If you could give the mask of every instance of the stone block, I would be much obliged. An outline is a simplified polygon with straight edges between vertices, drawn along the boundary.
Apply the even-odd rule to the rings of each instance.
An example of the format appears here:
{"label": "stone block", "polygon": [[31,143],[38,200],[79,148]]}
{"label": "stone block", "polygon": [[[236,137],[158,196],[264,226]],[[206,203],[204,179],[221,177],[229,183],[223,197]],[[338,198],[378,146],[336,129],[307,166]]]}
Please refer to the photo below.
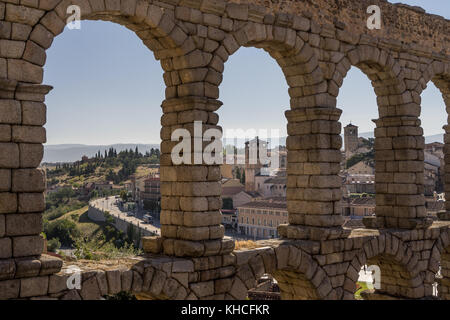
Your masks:
{"label": "stone block", "polygon": [[0,41],[0,56],[4,57],[5,58],[14,58],[16,59],[21,58],[24,51],[25,46],[24,42],[20,41],[7,40],[3,39],[1,40]]}
{"label": "stone block", "polygon": [[42,67],[38,66],[27,61],[16,59],[8,59],[8,79],[15,80],[25,82],[29,82],[38,84],[42,82],[43,78],[43,71]]}
{"label": "stone block", "polygon": [[26,44],[23,56],[23,59],[34,64],[39,66],[43,66],[45,64],[46,58],[46,53],[44,49],[33,41],[29,40]]}
{"label": "stone block", "polygon": [[[0,142],[10,142],[11,140],[11,132],[12,130],[10,125],[0,124]],[[1,65],[1,61],[0,59],[0,63]]]}
{"label": "stone block", "polygon": [[44,127],[38,126],[12,126],[12,138],[14,142],[31,143],[35,143],[37,144],[46,142],[46,131]]}
{"label": "stone block", "polygon": [[190,284],[190,288],[195,294],[199,298],[212,295],[214,294],[214,281],[206,281],[204,282],[199,282]]}
{"label": "stone block", "polygon": [[20,280],[16,279],[17,280],[12,280],[0,281],[0,298],[1,300],[12,299],[16,299],[19,297],[20,287]]}
{"label": "stone block", "polygon": [[79,291],[80,297],[84,300],[97,300],[101,297],[101,293],[97,283],[96,277],[95,276],[91,276],[91,277],[84,281],[83,282]]}
{"label": "stone block", "polygon": [[3,192],[4,193],[0,193],[0,214],[5,213],[13,213],[17,211],[17,194],[13,193]]}
{"label": "stone block", "polygon": [[51,294],[61,292],[67,290],[67,281],[69,277],[69,275],[63,274],[57,274],[53,275],[49,275],[49,286],[48,293]]}
{"label": "stone block", "polygon": [[45,210],[45,199],[43,193],[20,193],[18,194],[19,206],[18,210],[20,213],[37,212],[41,212]]}
{"label": "stone block", "polygon": [[0,168],[18,168],[19,164],[19,147],[17,144],[13,143],[0,143]]}
{"label": "stone block", "polygon": [[[1,239],[0,237],[0,259],[4,259],[11,258],[12,256],[12,244],[11,239],[6,237],[2,237]],[[2,219],[2,218],[0,218],[0,224]],[[0,273],[0,280],[1,278],[1,271]],[[4,219],[3,215],[1,215],[1,216]],[[1,270],[1,266],[0,268]]]}
{"label": "stone block", "polygon": [[13,242],[13,257],[20,257],[38,255],[42,254],[43,248],[43,239],[40,235],[38,236],[26,236],[14,237],[12,238]]}
{"label": "stone block", "polygon": [[10,191],[11,185],[11,170],[7,169],[0,169],[0,192]]}
{"label": "stone block", "polygon": [[42,275],[47,275],[56,273],[60,271],[64,262],[60,259],[46,254],[42,254],[39,259],[41,263],[41,267],[39,275],[44,276]]}
{"label": "stone block", "polygon": [[46,122],[46,105],[40,102],[26,101],[22,101],[22,125],[28,125],[43,126]]}
{"label": "stone block", "polygon": [[121,290],[121,274],[120,270],[107,270],[106,272],[106,276],[109,290],[109,294],[116,294],[120,292]]}
{"label": "stone block", "polygon": [[42,215],[39,213],[31,213],[29,214],[11,214],[6,216],[6,235],[9,236],[38,235],[42,230]]}
{"label": "stone block", "polygon": [[162,238],[158,236],[153,236],[149,237],[143,237],[142,239],[142,243],[144,252],[157,254],[161,252],[162,250]]}
{"label": "stone block", "polygon": [[20,297],[22,298],[38,296],[46,295],[48,291],[49,276],[43,276],[43,277],[39,277],[25,278],[21,279],[20,284]]}
{"label": "stone block", "polygon": [[204,246],[202,243],[194,241],[179,240],[175,240],[174,243],[174,252],[176,256],[182,257],[186,256],[187,257],[197,257],[203,255],[204,251]]}
{"label": "stone block", "polygon": [[12,181],[12,191],[17,192],[43,192],[45,189],[45,185],[44,174],[42,170],[38,169],[19,169],[17,170],[13,170]]}

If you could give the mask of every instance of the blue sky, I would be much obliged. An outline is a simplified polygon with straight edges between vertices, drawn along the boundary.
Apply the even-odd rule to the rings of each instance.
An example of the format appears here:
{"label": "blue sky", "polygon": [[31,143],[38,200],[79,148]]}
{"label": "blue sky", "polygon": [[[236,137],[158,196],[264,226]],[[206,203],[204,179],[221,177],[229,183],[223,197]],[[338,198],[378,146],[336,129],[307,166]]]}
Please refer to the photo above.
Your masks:
{"label": "blue sky", "polygon": [[[74,143],[91,144],[138,143],[159,143],[161,109],[160,105],[164,97],[164,84],[162,78],[162,69],[151,53],[133,32],[117,24],[100,21],[81,21],[81,30],[66,30],[56,38],[47,54],[43,83],[55,86],[46,99],[48,110],[47,130],[48,144]],[[226,62],[223,81],[220,87],[220,99],[224,104],[219,111],[220,125],[225,129],[278,129],[283,136],[286,131],[286,120],[283,112],[289,108],[288,88],[280,68],[272,58],[261,49],[241,48]],[[360,127],[360,132],[372,131],[375,125],[369,120],[377,118],[376,98],[370,83],[366,76],[356,68],[352,68],[344,81],[338,100],[338,107],[344,110],[341,120],[344,126],[351,121]],[[442,133],[442,127],[447,117],[442,97],[432,83],[422,95],[423,116],[421,117],[426,135]],[[424,7],[428,12],[450,17],[450,7],[448,0],[412,1],[401,2]]]}

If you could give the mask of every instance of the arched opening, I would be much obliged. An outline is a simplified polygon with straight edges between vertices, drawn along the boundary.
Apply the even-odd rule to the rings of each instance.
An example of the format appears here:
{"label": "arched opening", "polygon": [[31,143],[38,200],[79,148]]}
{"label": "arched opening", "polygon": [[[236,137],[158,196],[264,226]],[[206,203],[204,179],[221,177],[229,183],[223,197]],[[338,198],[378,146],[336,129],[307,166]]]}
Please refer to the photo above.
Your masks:
{"label": "arched opening", "polygon": [[[422,184],[420,180],[423,173],[423,163],[422,158],[423,146],[418,117],[420,109],[415,92],[408,91],[399,64],[388,52],[367,46],[362,45],[347,53],[347,58],[342,59],[336,68],[335,81],[339,86],[352,65],[358,67],[371,80],[377,99],[379,117],[375,121],[376,126],[375,133],[375,188],[376,216],[363,218],[364,225],[369,228],[378,227],[409,229],[415,228],[419,225],[427,225],[431,222],[426,219],[424,207],[425,202],[422,190]],[[420,178],[416,184],[416,177]]]}
{"label": "arched opening", "polygon": [[333,288],[330,279],[326,273],[311,256],[298,247],[291,245],[282,245],[272,248],[265,247],[252,250],[238,250],[234,252],[239,262],[236,274],[230,293],[237,299],[243,299],[248,298],[252,300],[302,300],[337,299],[337,293]]}
{"label": "arched opening", "polygon": [[55,89],[46,96],[48,119],[46,126],[48,138],[45,148],[42,167],[46,170],[47,185],[45,210],[43,214],[43,227],[48,251],[71,258],[92,259],[109,259],[115,256],[132,256],[140,253],[141,237],[160,233],[158,211],[159,195],[159,125],[162,112],[160,105],[164,98],[164,86],[161,67],[134,32],[112,22],[81,21],[81,29],[66,29],[56,38],[47,52],[47,61],[44,74],[44,83],[55,84]]}
{"label": "arched opening", "polygon": [[[222,179],[222,213],[226,229],[226,234],[242,241],[276,238],[278,237],[277,225],[288,223],[286,199],[286,168],[287,164],[286,137],[286,119],[283,112],[290,107],[288,89],[283,72],[274,59],[260,49],[244,47],[235,52],[225,64],[224,79],[220,87],[220,98],[224,105],[218,110],[219,123],[222,127],[224,139],[224,163],[221,167]],[[249,158],[253,152],[252,148],[264,148],[265,151],[259,152],[254,164]]]}
{"label": "arched opening", "polygon": [[445,202],[444,183],[445,179],[444,136],[442,129],[445,129],[447,114],[445,106],[442,100],[442,95],[438,88],[430,81],[425,89],[421,94],[421,115],[420,117],[425,139],[424,154],[424,193],[426,201],[426,210],[428,216],[436,220],[439,213],[445,212]]}
{"label": "arched opening", "polygon": [[435,277],[436,282],[432,284],[435,285],[435,290],[433,293],[441,299],[444,300],[450,300],[450,246],[446,246],[443,250],[440,257],[439,269]]}
{"label": "arched opening", "polygon": [[[428,75],[433,75],[430,82],[423,81],[422,83],[427,83],[425,90],[421,92],[421,112],[422,126],[425,138],[424,157],[424,192],[426,199],[426,210],[428,217],[434,220],[450,220],[448,199],[449,195],[448,162],[449,164],[448,146],[449,116],[450,78],[443,71],[443,65],[437,63],[433,63],[428,70]],[[440,261],[436,261],[434,256],[430,257],[434,265],[430,266],[431,272],[431,276],[427,279],[432,287],[433,296],[436,296],[442,299],[448,299],[449,290],[448,285],[449,248],[446,245],[448,241],[445,236],[441,246],[444,247],[439,250],[436,246],[432,249],[441,251],[440,256]],[[442,127],[445,133],[438,129]]]}
{"label": "arched opening", "polygon": [[344,288],[344,298],[348,299],[369,300],[416,299],[422,298],[428,295],[423,284],[422,267],[420,263],[420,254],[413,251],[398,238],[390,234],[386,233],[364,243],[361,251],[354,258],[347,272]]}
{"label": "arched opening", "polygon": [[364,227],[361,219],[375,214],[375,140],[374,132],[375,125],[372,120],[379,118],[377,99],[370,81],[364,73],[356,67],[352,67],[347,74],[338,96],[337,105],[343,111],[340,120],[343,126],[342,132],[343,136],[343,158],[341,175],[343,182],[343,197],[341,202],[342,214],[346,221],[344,225],[351,228]]}

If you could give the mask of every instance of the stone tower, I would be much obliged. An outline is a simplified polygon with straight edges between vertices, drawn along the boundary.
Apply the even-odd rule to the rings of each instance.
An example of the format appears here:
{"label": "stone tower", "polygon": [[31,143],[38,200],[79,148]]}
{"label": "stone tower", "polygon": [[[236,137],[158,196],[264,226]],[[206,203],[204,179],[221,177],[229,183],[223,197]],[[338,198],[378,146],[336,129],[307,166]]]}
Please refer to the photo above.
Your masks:
{"label": "stone tower", "polygon": [[259,154],[258,150],[259,150],[260,143],[266,143],[258,139],[260,137],[255,137],[257,138],[250,141],[245,142],[245,191],[257,191],[255,180],[255,177],[261,173],[262,166],[260,161]]}
{"label": "stone tower", "polygon": [[350,124],[345,127],[344,130],[344,141],[345,153],[346,159],[350,158],[353,154],[358,148],[358,127],[350,123]]}

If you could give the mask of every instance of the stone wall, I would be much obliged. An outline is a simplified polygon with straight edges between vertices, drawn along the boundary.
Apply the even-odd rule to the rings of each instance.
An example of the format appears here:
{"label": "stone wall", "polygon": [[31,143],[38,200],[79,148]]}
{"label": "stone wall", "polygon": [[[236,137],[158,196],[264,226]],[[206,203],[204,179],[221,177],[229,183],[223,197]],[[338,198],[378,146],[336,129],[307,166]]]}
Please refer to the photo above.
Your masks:
{"label": "stone wall", "polygon": [[[135,224],[127,220],[123,217],[119,215],[109,212],[109,213],[114,220],[114,227],[125,234],[127,234],[130,224],[135,228],[136,232],[140,232],[141,236],[151,236],[154,234],[145,228],[143,224]],[[93,203],[89,203],[88,216],[91,220],[103,222],[106,221],[105,215],[105,211],[101,208],[96,207]],[[140,242],[138,245],[141,246]]]}
{"label": "stone wall", "polygon": [[[221,106],[219,88],[227,59],[241,47],[254,47],[264,49],[280,65],[289,87],[290,104],[285,113],[288,120],[288,139],[287,192],[289,224],[280,227],[281,243],[273,247],[278,264],[270,270],[280,281],[284,298],[351,298],[358,268],[366,262],[378,264],[389,276],[382,280],[381,294],[406,298],[422,298],[431,294],[430,287],[441,262],[441,296],[448,299],[448,222],[433,223],[426,218],[423,181],[424,140],[420,120],[422,92],[431,80],[441,90],[448,112],[450,107],[449,21],[414,8],[379,1],[384,22],[382,30],[367,30],[366,23],[368,1],[296,1],[259,5],[255,2],[239,4],[221,0],[43,0],[35,1],[1,0],[0,5],[0,246],[0,277],[16,284],[18,259],[38,260],[42,251],[41,214],[44,209],[44,175],[38,168],[46,139],[45,127],[46,115],[45,96],[52,87],[41,84],[47,51],[54,38],[63,31],[68,4],[80,5],[82,19],[113,21],[135,32],[161,63],[166,90],[161,121],[161,238],[147,239],[147,249],[171,261],[180,257],[193,262],[194,270],[187,283],[178,297],[239,297],[260,273],[263,256],[258,254],[253,265],[241,265],[232,240],[225,238],[219,210],[221,206],[220,167],[206,163],[175,165],[171,159],[172,148],[178,142],[170,141],[174,129],[184,128],[193,134],[193,121],[202,121],[205,129],[220,128],[217,111]],[[343,220],[339,206],[341,181],[338,175],[341,158],[341,110],[336,107],[336,98],[350,67],[358,67],[370,79],[377,97],[379,117],[376,121],[376,217],[365,219],[360,237],[342,226]],[[178,288],[181,282],[169,281],[172,269],[157,273],[153,297],[161,297],[161,283]],[[450,164],[450,126],[445,126],[445,162]],[[450,220],[450,201],[439,215],[441,220]],[[445,169],[446,195],[450,198],[450,170]],[[48,281],[48,275],[35,281],[35,270],[32,278],[19,282]],[[302,269],[303,256],[313,268]],[[289,250],[287,261],[279,260]]]}

